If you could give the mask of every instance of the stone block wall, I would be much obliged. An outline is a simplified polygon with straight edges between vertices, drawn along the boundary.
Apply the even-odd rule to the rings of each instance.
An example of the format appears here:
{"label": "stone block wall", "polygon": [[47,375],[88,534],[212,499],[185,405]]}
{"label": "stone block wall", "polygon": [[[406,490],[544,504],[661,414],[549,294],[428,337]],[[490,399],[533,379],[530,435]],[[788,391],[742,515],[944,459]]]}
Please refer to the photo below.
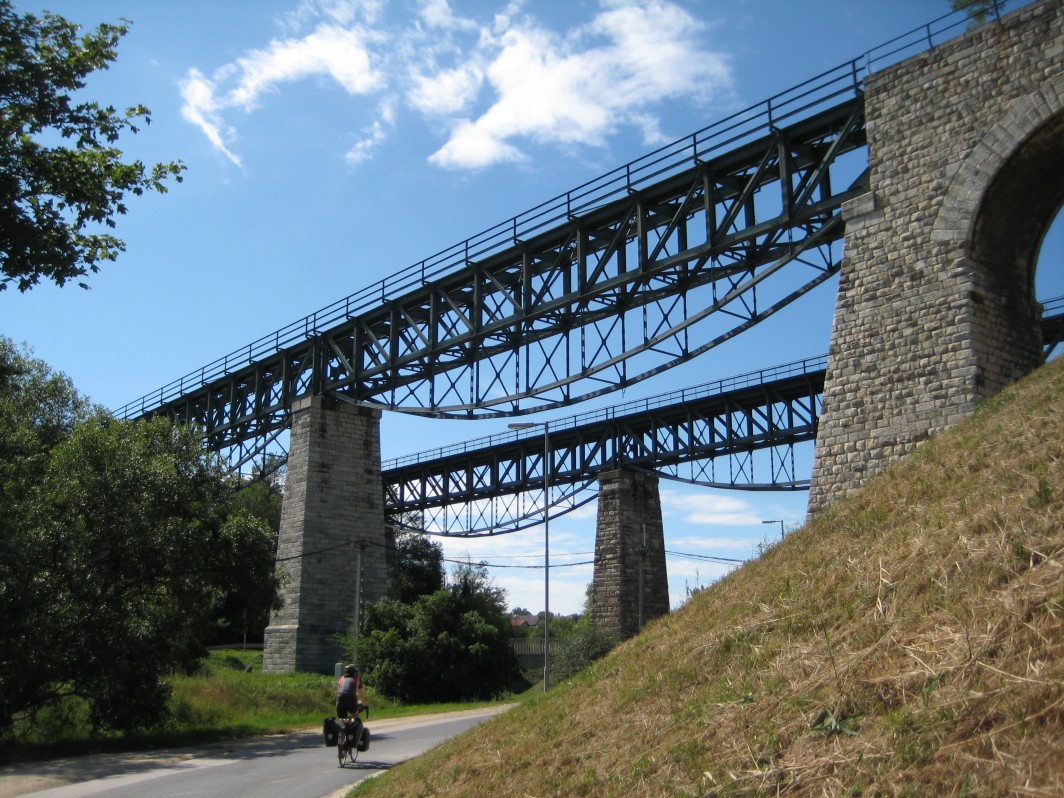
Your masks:
{"label": "stone block wall", "polygon": [[[333,639],[333,635],[346,632],[355,611],[355,583],[360,581],[362,605],[386,594],[386,539],[380,471],[379,411],[338,403],[319,396],[300,400],[292,409],[292,431],[277,557],[287,576],[284,607],[274,615],[266,631],[263,668],[267,672],[333,672],[334,663],[351,658]],[[356,565],[361,560],[360,580],[356,578]]]}
{"label": "stone block wall", "polygon": [[1037,367],[1042,359],[1032,275],[1038,246],[1064,196],[1064,140],[1061,122],[1064,93],[1064,1],[1046,0],[1028,6],[868,78],[865,97],[871,192],[844,207],[845,248],[809,502],[811,513],[856,489],[927,438],[971,414],[977,403]]}
{"label": "stone block wall", "polygon": [[657,477],[624,471],[614,471],[600,475],[594,576],[591,609],[591,623],[598,628],[615,631],[626,637],[637,633],[641,629],[640,612],[644,623],[669,611],[669,599],[660,502]]}

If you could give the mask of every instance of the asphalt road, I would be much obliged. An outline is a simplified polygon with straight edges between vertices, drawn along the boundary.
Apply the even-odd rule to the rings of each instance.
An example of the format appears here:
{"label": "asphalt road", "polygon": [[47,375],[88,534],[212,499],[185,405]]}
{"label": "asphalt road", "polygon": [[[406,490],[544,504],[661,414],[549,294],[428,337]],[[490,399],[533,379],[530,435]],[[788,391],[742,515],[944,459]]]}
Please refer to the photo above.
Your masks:
{"label": "asphalt road", "polygon": [[335,748],[324,747],[320,730],[194,748],[136,754],[74,757],[0,769],[0,798],[29,794],[39,798],[76,798],[99,795],[117,798],[132,798],[150,794],[155,798],[183,798],[187,796],[215,796],[219,798],[317,798],[341,796],[357,782],[421,754],[440,742],[461,733],[507,707],[366,723],[372,734],[371,747],[352,764],[340,769]]}

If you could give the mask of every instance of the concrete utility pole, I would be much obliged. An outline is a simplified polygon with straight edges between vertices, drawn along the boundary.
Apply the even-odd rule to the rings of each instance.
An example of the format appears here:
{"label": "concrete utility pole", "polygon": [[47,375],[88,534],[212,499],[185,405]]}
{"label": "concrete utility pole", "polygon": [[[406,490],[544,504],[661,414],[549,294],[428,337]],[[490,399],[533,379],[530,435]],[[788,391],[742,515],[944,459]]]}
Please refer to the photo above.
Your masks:
{"label": "concrete utility pole", "polygon": [[360,631],[361,576],[362,572],[362,552],[366,545],[366,541],[360,538],[355,541],[356,551],[355,598],[354,609],[354,630],[352,656],[352,662],[357,663],[357,654]]}
{"label": "concrete utility pole", "polygon": [[549,551],[550,463],[549,422],[516,422],[508,424],[510,430],[523,430],[538,426],[543,426],[543,490],[544,512],[544,593],[545,597],[543,642],[544,664],[544,679],[543,688],[546,693],[550,687],[549,619]]}

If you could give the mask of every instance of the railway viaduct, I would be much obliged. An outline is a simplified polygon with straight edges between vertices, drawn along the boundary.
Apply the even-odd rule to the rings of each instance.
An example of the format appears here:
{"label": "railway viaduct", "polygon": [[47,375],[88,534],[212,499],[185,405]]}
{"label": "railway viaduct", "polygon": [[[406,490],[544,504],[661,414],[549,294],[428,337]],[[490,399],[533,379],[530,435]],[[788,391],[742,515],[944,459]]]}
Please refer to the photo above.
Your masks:
{"label": "railway viaduct", "polygon": [[[809,500],[812,514],[854,490],[928,438],[970,414],[977,403],[1037,367],[1043,357],[1033,274],[1040,243],[1064,197],[1064,0],[1040,0],[866,77],[863,88],[868,154],[868,190],[843,205],[844,250]],[[277,559],[286,563],[289,583],[285,607],[274,616],[266,634],[265,670],[329,671],[339,652],[332,638],[353,611],[352,555],[329,555],[337,536],[380,543],[361,550],[361,587],[366,598],[383,595],[385,523],[380,482],[379,410],[313,395],[292,404],[288,483]],[[636,517],[626,528],[652,529],[660,548],[661,523],[654,479],[612,474],[600,510],[599,547],[625,545],[617,518]],[[659,599],[648,615],[668,611],[663,561],[661,571],[645,587]],[[617,625],[622,603],[634,604],[630,589],[609,598]]]}

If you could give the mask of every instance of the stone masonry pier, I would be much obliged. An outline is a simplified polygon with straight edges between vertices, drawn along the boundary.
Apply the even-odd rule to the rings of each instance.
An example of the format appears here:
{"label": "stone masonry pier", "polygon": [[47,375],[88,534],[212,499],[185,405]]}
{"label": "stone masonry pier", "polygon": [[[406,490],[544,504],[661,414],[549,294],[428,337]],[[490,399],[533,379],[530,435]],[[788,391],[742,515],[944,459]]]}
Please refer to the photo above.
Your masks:
{"label": "stone masonry pier", "polygon": [[1040,243],[1064,197],[1064,2],[1047,0],[1028,6],[868,78],[865,97],[871,192],[844,207],[845,247],[809,501],[811,513],[854,490],[929,437],[969,415],[980,402],[1034,369],[1043,361],[1039,323],[1041,312],[1034,295],[1034,267]]}
{"label": "stone masonry pier", "polygon": [[600,475],[593,590],[591,606],[591,622],[595,627],[617,632],[625,637],[636,634],[644,623],[669,611],[669,600],[660,499],[657,477],[632,472],[614,471]]}
{"label": "stone masonry pier", "polygon": [[[294,404],[288,470],[277,557],[285,572],[284,607],[273,616],[266,631],[263,669],[267,672],[305,671],[332,674],[335,662],[351,658],[333,638],[345,632],[355,612],[356,582],[360,582],[362,602],[373,601],[386,594],[386,542],[380,474],[380,412],[314,396]],[[360,580],[356,578],[356,565],[361,560]]]}

